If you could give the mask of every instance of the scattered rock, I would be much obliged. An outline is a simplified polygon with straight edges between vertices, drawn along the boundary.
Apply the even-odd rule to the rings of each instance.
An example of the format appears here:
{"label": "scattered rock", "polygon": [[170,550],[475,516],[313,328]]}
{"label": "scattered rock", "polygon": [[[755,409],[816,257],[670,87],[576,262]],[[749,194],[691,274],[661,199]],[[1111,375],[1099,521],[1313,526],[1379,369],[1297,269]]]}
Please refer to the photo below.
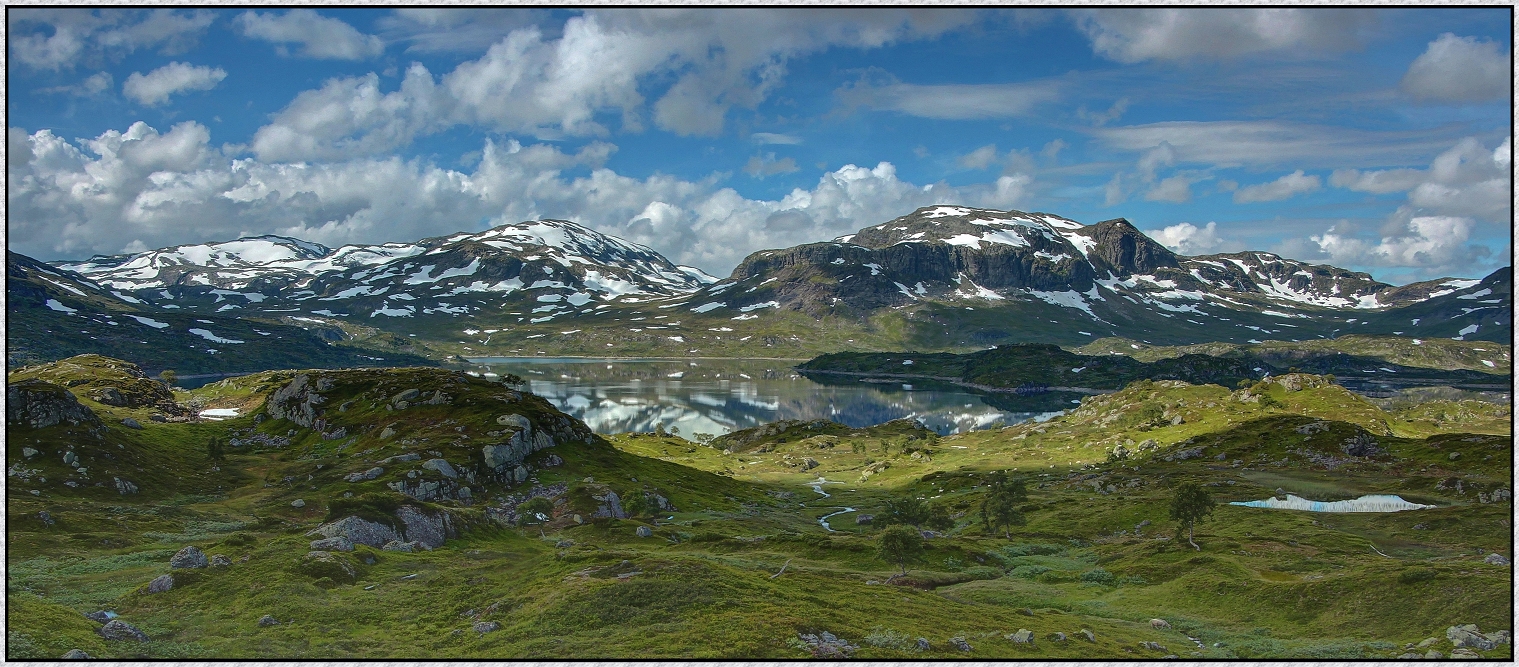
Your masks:
{"label": "scattered rock", "polygon": [[1033,632],[1027,629],[1021,629],[1016,632],[1005,637],[1016,644],[1034,644],[1034,636]]}
{"label": "scattered rock", "polygon": [[421,459],[420,455],[414,452],[410,452],[403,454],[389,457],[380,461],[379,464],[384,465],[389,465],[395,463],[417,461]]}
{"label": "scattered rock", "polygon": [[820,463],[812,457],[805,457],[802,462],[801,467],[802,470],[808,470],[819,467]]}
{"label": "scattered rock", "polygon": [[78,458],[74,451],[70,450],[65,452],[63,459],[64,464],[72,466],[77,466]]}
{"label": "scattered rock", "polygon": [[98,634],[108,640],[123,641],[135,641],[144,642],[148,641],[147,635],[132,625],[118,619],[113,619],[97,630]]}
{"label": "scattered rock", "polygon": [[1164,646],[1152,641],[1140,641],[1139,646],[1146,649],[1165,652],[1166,648]]}
{"label": "scattered rock", "polygon": [[560,540],[555,543],[555,548],[568,548],[574,546],[575,543],[571,540]]}
{"label": "scattered rock", "polygon": [[306,504],[304,499],[296,499],[289,504],[295,508],[304,508]]}
{"label": "scattered rock", "polygon": [[1090,629],[1083,628],[1078,632],[1087,642],[1095,643],[1096,639],[1094,634]]}
{"label": "scattered rock", "polygon": [[1485,651],[1493,648],[1499,643],[1481,633],[1478,626],[1471,624],[1459,626],[1452,626],[1447,629],[1446,635],[1454,647],[1461,648],[1472,648]]}
{"label": "scattered rock", "polygon": [[69,651],[59,658],[62,660],[88,660],[93,659],[90,655],[83,651],[76,648]]}
{"label": "scattered rock", "polygon": [[931,644],[925,637],[918,637],[916,640],[916,649],[919,651],[926,651],[931,650]]}
{"label": "scattered rock", "polygon": [[129,417],[121,419],[120,423],[128,428],[136,430],[142,430],[144,427],[135,419]]}
{"label": "scattered rock", "polygon": [[823,632],[817,635],[809,634],[800,634],[799,639],[808,646],[814,658],[830,659],[849,658],[858,647],[828,632]]}
{"label": "scattered rock", "polygon": [[1461,457],[1461,452],[1451,452],[1448,456],[1448,460],[1453,461],[1459,460]]}
{"label": "scattered rock", "polygon": [[1050,640],[1057,643],[1063,643],[1067,641],[1068,637],[1062,632],[1054,632],[1049,635]]}
{"label": "scattered rock", "polygon": [[472,629],[476,632],[481,635],[498,630],[500,627],[500,623],[493,621],[487,622],[477,622],[472,625]]}
{"label": "scattered rock", "polygon": [[390,426],[384,427],[379,435],[379,439],[388,439],[396,435],[396,430]]}
{"label": "scattered rock", "polygon": [[1417,648],[1426,649],[1438,643],[1439,639],[1435,637],[1430,637],[1423,640],[1416,645]]}
{"label": "scattered rock", "polygon": [[1329,425],[1325,422],[1317,421],[1298,426],[1294,429],[1296,433],[1303,435],[1311,435],[1329,430]]}
{"label": "scattered rock", "polygon": [[343,478],[349,482],[357,482],[371,480],[375,479],[384,472],[384,468],[377,466],[364,471],[351,473]]}
{"label": "scattered rock", "polygon": [[404,552],[409,553],[423,551],[430,551],[431,547],[422,542],[418,541],[403,542],[399,541],[393,541],[385,544],[381,549],[387,551]]}
{"label": "scattered rock", "polygon": [[170,560],[170,565],[173,569],[196,568],[204,568],[208,566],[208,561],[207,557],[202,550],[195,546],[191,545],[183,548],[174,554]]}
{"label": "scattered rock", "polygon": [[1407,652],[1397,656],[1396,660],[1397,659],[1402,660],[1417,660],[1423,657],[1419,654],[1414,652]]}
{"label": "scattered rock", "polygon": [[349,516],[320,526],[309,534],[319,534],[325,537],[341,536],[347,538],[350,542],[375,547],[380,547],[391,541],[400,541],[402,536],[391,526],[365,520],[355,516]]}
{"label": "scattered rock", "polygon": [[1510,565],[1510,560],[1501,554],[1497,553],[1492,553],[1485,557],[1484,562],[1488,564],[1500,566],[1506,566]]}
{"label": "scattered rock", "polygon": [[447,460],[439,458],[426,460],[421,466],[425,469],[433,470],[448,478],[453,479],[457,478],[459,474]]}
{"label": "scattered rock", "polygon": [[1452,651],[1449,657],[1452,659],[1463,659],[1468,660],[1479,659],[1482,657],[1476,652],[1466,648],[1457,648]]}
{"label": "scattered rock", "polygon": [[257,623],[258,627],[269,627],[278,625],[281,623],[271,615],[267,615],[267,614],[258,619]]}
{"label": "scattered rock", "polygon": [[221,554],[217,554],[212,556],[211,555],[210,564],[214,567],[226,567],[231,566],[232,562],[229,556]]}
{"label": "scattered rock", "polygon": [[39,451],[33,448],[29,447],[23,447],[22,451],[24,458],[29,459],[39,453]]}
{"label": "scattered rock", "polygon": [[404,505],[394,513],[403,522],[405,537],[410,541],[420,542],[430,548],[442,546],[447,538],[456,536],[457,532],[452,523],[451,515],[446,512],[430,513],[409,505]]}
{"label": "scattered rock", "polygon": [[103,610],[83,614],[85,617],[103,625],[111,620],[112,616]]}
{"label": "scattered rock", "polygon": [[638,526],[635,532],[637,536],[643,538],[652,537],[652,530],[647,526]]}
{"label": "scattered rock", "polygon": [[1344,453],[1356,457],[1373,457],[1385,454],[1385,450],[1380,447],[1378,442],[1366,432],[1361,432],[1346,441],[1341,448]]}
{"label": "scattered rock", "polygon": [[354,543],[344,536],[339,535],[332,537],[311,541],[309,547],[311,550],[326,551],[352,552],[355,548]]}
{"label": "scattered rock", "polygon": [[38,511],[38,519],[45,525],[49,526],[54,525],[56,521],[49,512],[45,510]]}
{"label": "scattered rock", "polygon": [[395,395],[391,398],[391,403],[399,403],[403,401],[409,401],[417,397],[420,393],[419,389],[411,388],[412,389],[407,389]]}
{"label": "scattered rock", "polygon": [[955,648],[963,652],[968,652],[972,651],[971,645],[962,637],[953,637],[948,640],[949,644]]}
{"label": "scattered rock", "polygon": [[1172,629],[1171,625],[1163,619],[1154,618],[1149,621],[1150,626],[1154,629],[1161,630],[1168,630]]}
{"label": "scattered rock", "polygon": [[[1434,660],[1442,660],[1445,658],[1444,654],[1437,650],[1429,649],[1422,657],[1423,659]],[[1417,654],[1414,655],[1418,658]]]}

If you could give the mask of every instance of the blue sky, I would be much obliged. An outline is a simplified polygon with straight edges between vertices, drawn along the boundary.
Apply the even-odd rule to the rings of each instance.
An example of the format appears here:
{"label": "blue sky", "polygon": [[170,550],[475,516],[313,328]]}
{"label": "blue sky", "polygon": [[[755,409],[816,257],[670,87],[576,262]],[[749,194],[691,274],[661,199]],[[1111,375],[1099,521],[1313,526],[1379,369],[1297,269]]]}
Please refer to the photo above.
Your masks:
{"label": "blue sky", "polygon": [[1047,211],[1089,223],[1122,216],[1185,255],[1252,249],[1356,269],[1394,283],[1449,275],[1477,277],[1510,262],[1511,15],[1508,9],[773,9],[68,9],[11,9],[8,24],[9,241],[12,249],[51,261],[271,232],[336,245],[406,240],[540,217],[566,218],[655,248],[678,261],[725,276],[748,252],[832,238],[936,202]]}

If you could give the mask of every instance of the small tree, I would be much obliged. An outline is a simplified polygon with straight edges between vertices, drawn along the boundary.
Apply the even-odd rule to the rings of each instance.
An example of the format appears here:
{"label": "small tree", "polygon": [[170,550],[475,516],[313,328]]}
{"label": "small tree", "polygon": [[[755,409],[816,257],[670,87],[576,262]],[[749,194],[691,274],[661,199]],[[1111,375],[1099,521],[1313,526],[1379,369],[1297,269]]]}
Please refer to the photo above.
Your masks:
{"label": "small tree", "polygon": [[913,497],[886,500],[885,508],[876,520],[885,525],[903,524],[921,527],[930,517],[931,512],[927,503],[920,499]]}
{"label": "small tree", "polygon": [[655,436],[660,437],[664,437],[668,434],[663,424],[664,423],[657,423],[655,427],[653,432]]}
{"label": "small tree", "polygon": [[208,458],[213,461],[222,461],[225,457],[224,447],[220,438],[211,438],[207,444],[207,448]]}
{"label": "small tree", "polygon": [[627,494],[622,500],[621,504],[627,515],[631,518],[653,514],[657,508],[653,502],[641,491],[636,490]]}
{"label": "small tree", "polygon": [[711,443],[716,436],[714,434],[701,432],[697,432],[693,434],[697,441],[704,446],[710,446]]}
{"label": "small tree", "polygon": [[667,431],[668,434],[672,436],[678,436],[680,431],[679,427],[671,426]]}
{"label": "small tree", "polygon": [[522,386],[527,384],[526,380],[519,375],[508,373],[500,377],[499,380],[502,384],[509,386]]}
{"label": "small tree", "polygon": [[161,371],[158,377],[167,387],[172,387],[176,385],[178,377],[176,372],[171,369],[166,369]]}
{"label": "small tree", "polygon": [[999,528],[1003,529],[1006,538],[1010,539],[1010,526],[1021,526],[1027,522],[1017,505],[1027,500],[1026,486],[1022,479],[1009,479],[1004,471],[995,471],[989,477],[987,494],[983,500],[981,511],[984,526],[989,532]]}
{"label": "small tree", "polygon": [[553,504],[549,499],[539,496],[517,505],[519,523],[528,523],[539,524],[541,537],[545,535],[541,524],[546,522],[552,515]]}
{"label": "small tree", "polygon": [[925,549],[922,537],[917,530],[905,525],[894,525],[885,530],[879,539],[878,548],[878,554],[884,561],[898,565],[902,575],[906,575],[906,563],[922,561]]}
{"label": "small tree", "polygon": [[955,523],[948,510],[940,504],[939,506],[933,506],[925,523],[928,528],[940,532],[944,532],[948,531],[954,527]]}
{"label": "small tree", "polygon": [[1178,535],[1184,526],[1186,530],[1188,542],[1197,550],[1201,549],[1193,540],[1195,523],[1207,517],[1213,512],[1215,504],[1212,498],[1201,486],[1194,482],[1186,482],[1177,487],[1171,506],[1170,514],[1171,518],[1178,521]]}

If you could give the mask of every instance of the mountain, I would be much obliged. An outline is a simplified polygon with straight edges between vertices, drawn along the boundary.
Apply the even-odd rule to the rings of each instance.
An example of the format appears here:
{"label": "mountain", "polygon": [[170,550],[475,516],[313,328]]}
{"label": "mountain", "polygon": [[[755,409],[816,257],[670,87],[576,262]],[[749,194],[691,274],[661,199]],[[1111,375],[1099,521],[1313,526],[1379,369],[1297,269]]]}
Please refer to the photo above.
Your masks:
{"label": "mountain", "polygon": [[105,287],[78,273],[44,264],[23,255],[7,253],[7,362],[13,366],[49,362],[81,354],[100,354],[133,361],[155,372],[171,368],[183,375],[253,371],[278,367],[334,367],[429,363],[424,357],[409,353],[410,344],[382,346],[386,336],[369,342],[372,349],[331,344],[346,337],[340,332],[225,316],[162,308],[118,290]]}
{"label": "mountain", "polygon": [[805,357],[841,350],[971,351],[1005,343],[1034,342],[1076,346],[1114,335],[1154,345],[1330,338],[1345,334],[1402,335],[1500,341],[1511,332],[1511,272],[1505,268],[1481,280],[1447,278],[1401,286],[1376,281],[1368,274],[1251,251],[1187,257],[1173,253],[1121,218],[1087,225],[1057,215],[935,205],[831,241],[752,253],[723,281],[675,264],[653,250],[564,221],[540,220],[406,243],[330,248],[284,237],[264,236],[58,264],[120,295],[160,309],[223,313],[253,320],[340,331],[345,339],[388,333],[442,355],[528,354]]}

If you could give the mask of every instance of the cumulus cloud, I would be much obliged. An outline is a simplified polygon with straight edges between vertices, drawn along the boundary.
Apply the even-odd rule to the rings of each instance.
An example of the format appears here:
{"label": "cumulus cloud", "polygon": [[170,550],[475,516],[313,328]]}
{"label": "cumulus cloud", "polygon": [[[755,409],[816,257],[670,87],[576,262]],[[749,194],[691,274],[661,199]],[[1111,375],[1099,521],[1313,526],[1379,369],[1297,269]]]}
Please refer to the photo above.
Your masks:
{"label": "cumulus cloud", "polygon": [[1490,150],[1474,137],[1467,137],[1441,152],[1425,170],[1403,168],[1376,171],[1336,170],[1330,177],[1331,185],[1356,191],[1382,194],[1408,191],[1408,205],[1421,212],[1449,216],[1468,216],[1492,222],[1507,222],[1511,212],[1512,198],[1510,171],[1511,138],[1507,138],[1494,149]]}
{"label": "cumulus cloud", "polygon": [[769,153],[764,156],[752,156],[748,161],[743,169],[744,172],[755,178],[762,179],[767,176],[781,174],[792,173],[799,170],[794,158],[788,157],[777,160],[774,153]]}
{"label": "cumulus cloud", "polygon": [[375,25],[386,42],[408,44],[406,51],[422,53],[479,53],[514,30],[536,25],[541,27],[552,23],[550,10],[545,8],[448,6],[444,7],[397,7],[392,14],[377,19]]}
{"label": "cumulus cloud", "polygon": [[[485,142],[472,172],[446,169],[419,159],[361,158],[323,163],[268,162],[255,158],[234,159],[210,147],[210,131],[195,123],[183,123],[162,134],[139,122],[124,132],[112,131],[74,145],[45,129],[29,135],[15,130],[8,132],[11,242],[15,250],[49,259],[115,252],[135,242],[151,247],[264,233],[283,234],[331,245],[408,240],[476,228],[481,219],[498,225],[545,217],[566,218],[655,248],[679,262],[724,274],[749,252],[830,238],[930,205],[948,203],[1007,209],[1024,204],[1033,179],[1026,174],[1003,175],[994,182],[964,186],[920,185],[900,180],[893,165],[884,162],[870,168],[850,164],[823,174],[812,188],[797,188],[777,200],[747,199],[723,184],[721,174],[694,181],[658,174],[637,180],[601,166],[615,147],[596,141],[571,154],[553,145]],[[587,174],[570,178],[566,170],[589,169]]]}
{"label": "cumulus cloud", "polygon": [[1254,52],[1294,50],[1331,51],[1357,47],[1361,30],[1369,27],[1374,18],[1367,12],[1355,9],[1303,8],[1215,9],[1200,12],[1196,8],[1082,9],[1073,12],[1078,28],[1088,37],[1096,54],[1123,63],[1134,63],[1150,60],[1216,59],[1238,56]]}
{"label": "cumulus cloud", "polygon": [[338,19],[323,16],[310,9],[294,9],[284,14],[246,12],[234,19],[241,33],[245,36],[276,43],[282,55],[288,55],[286,44],[299,45],[299,56],[321,59],[362,60],[378,56],[384,51],[383,41],[377,36],[363,34],[347,23]]}
{"label": "cumulus cloud", "polygon": [[[681,136],[721,134],[730,109],[757,107],[784,79],[788,59],[834,46],[877,47],[892,42],[936,35],[976,18],[973,12],[922,13],[893,10],[725,10],[660,8],[653,10],[590,10],[566,20],[555,32],[531,24],[516,28],[493,42],[484,54],[438,76],[416,63],[408,71],[401,90],[381,94],[374,75],[329,80],[320,89],[304,91],[259,132],[253,144],[261,159],[276,160],[368,156],[404,145],[416,137],[461,125],[546,139],[607,135],[610,131],[598,117],[618,113],[624,130],[639,131],[649,119],[660,128]],[[406,15],[431,17],[451,26],[454,14]],[[374,113],[375,104],[385,106],[385,113]],[[645,93],[658,94],[651,105]]]}
{"label": "cumulus cloud", "polygon": [[1411,65],[1399,85],[1402,91],[1417,99],[1451,102],[1481,102],[1506,98],[1512,90],[1512,63],[1509,54],[1500,52],[1498,43],[1473,37],[1459,37],[1451,33],[1445,33],[1428,45],[1427,49]]}
{"label": "cumulus cloud", "polygon": [[1418,216],[1409,219],[1401,233],[1382,237],[1378,242],[1372,242],[1339,233],[1332,227],[1322,235],[1309,237],[1336,264],[1389,267],[1408,267],[1432,269],[1436,272],[1451,272],[1466,273],[1470,266],[1490,255],[1491,251],[1484,246],[1467,244],[1476,223],[1468,218],[1445,216]]}
{"label": "cumulus cloud", "polygon": [[1284,200],[1300,194],[1317,191],[1321,188],[1320,178],[1316,175],[1305,175],[1303,170],[1297,170],[1270,182],[1242,187],[1234,191],[1233,198],[1235,203],[1263,202]]}
{"label": "cumulus cloud", "polygon": [[1222,238],[1217,232],[1217,222],[1210,222],[1200,228],[1190,223],[1184,222],[1157,230],[1145,230],[1148,236],[1177,253],[1185,255],[1198,255],[1216,253],[1240,248],[1242,244]]}
{"label": "cumulus cloud", "polygon": [[139,72],[133,72],[123,84],[123,93],[126,97],[148,106],[156,106],[167,101],[170,96],[188,91],[211,90],[228,75],[224,69],[205,66],[196,66],[179,62],[172,62],[167,65],[154,70],[145,75]]}
{"label": "cumulus cloud", "polygon": [[1195,183],[1207,177],[1192,173],[1179,173],[1161,180],[1145,194],[1144,198],[1149,201],[1163,201],[1175,203],[1184,203],[1190,201],[1192,195],[1190,187]]}
{"label": "cumulus cloud", "polygon": [[981,147],[965,155],[960,156],[955,160],[960,166],[967,169],[984,170],[997,161],[998,155],[997,149],[994,143]]}
{"label": "cumulus cloud", "polygon": [[55,70],[83,65],[98,67],[108,58],[118,58],[141,48],[159,47],[163,53],[178,53],[192,46],[200,34],[214,21],[214,14],[205,10],[182,11],[169,9],[139,10],[100,8],[88,11],[76,8],[41,8],[15,7],[8,11],[9,26],[7,31],[8,51],[14,59],[33,69]]}

